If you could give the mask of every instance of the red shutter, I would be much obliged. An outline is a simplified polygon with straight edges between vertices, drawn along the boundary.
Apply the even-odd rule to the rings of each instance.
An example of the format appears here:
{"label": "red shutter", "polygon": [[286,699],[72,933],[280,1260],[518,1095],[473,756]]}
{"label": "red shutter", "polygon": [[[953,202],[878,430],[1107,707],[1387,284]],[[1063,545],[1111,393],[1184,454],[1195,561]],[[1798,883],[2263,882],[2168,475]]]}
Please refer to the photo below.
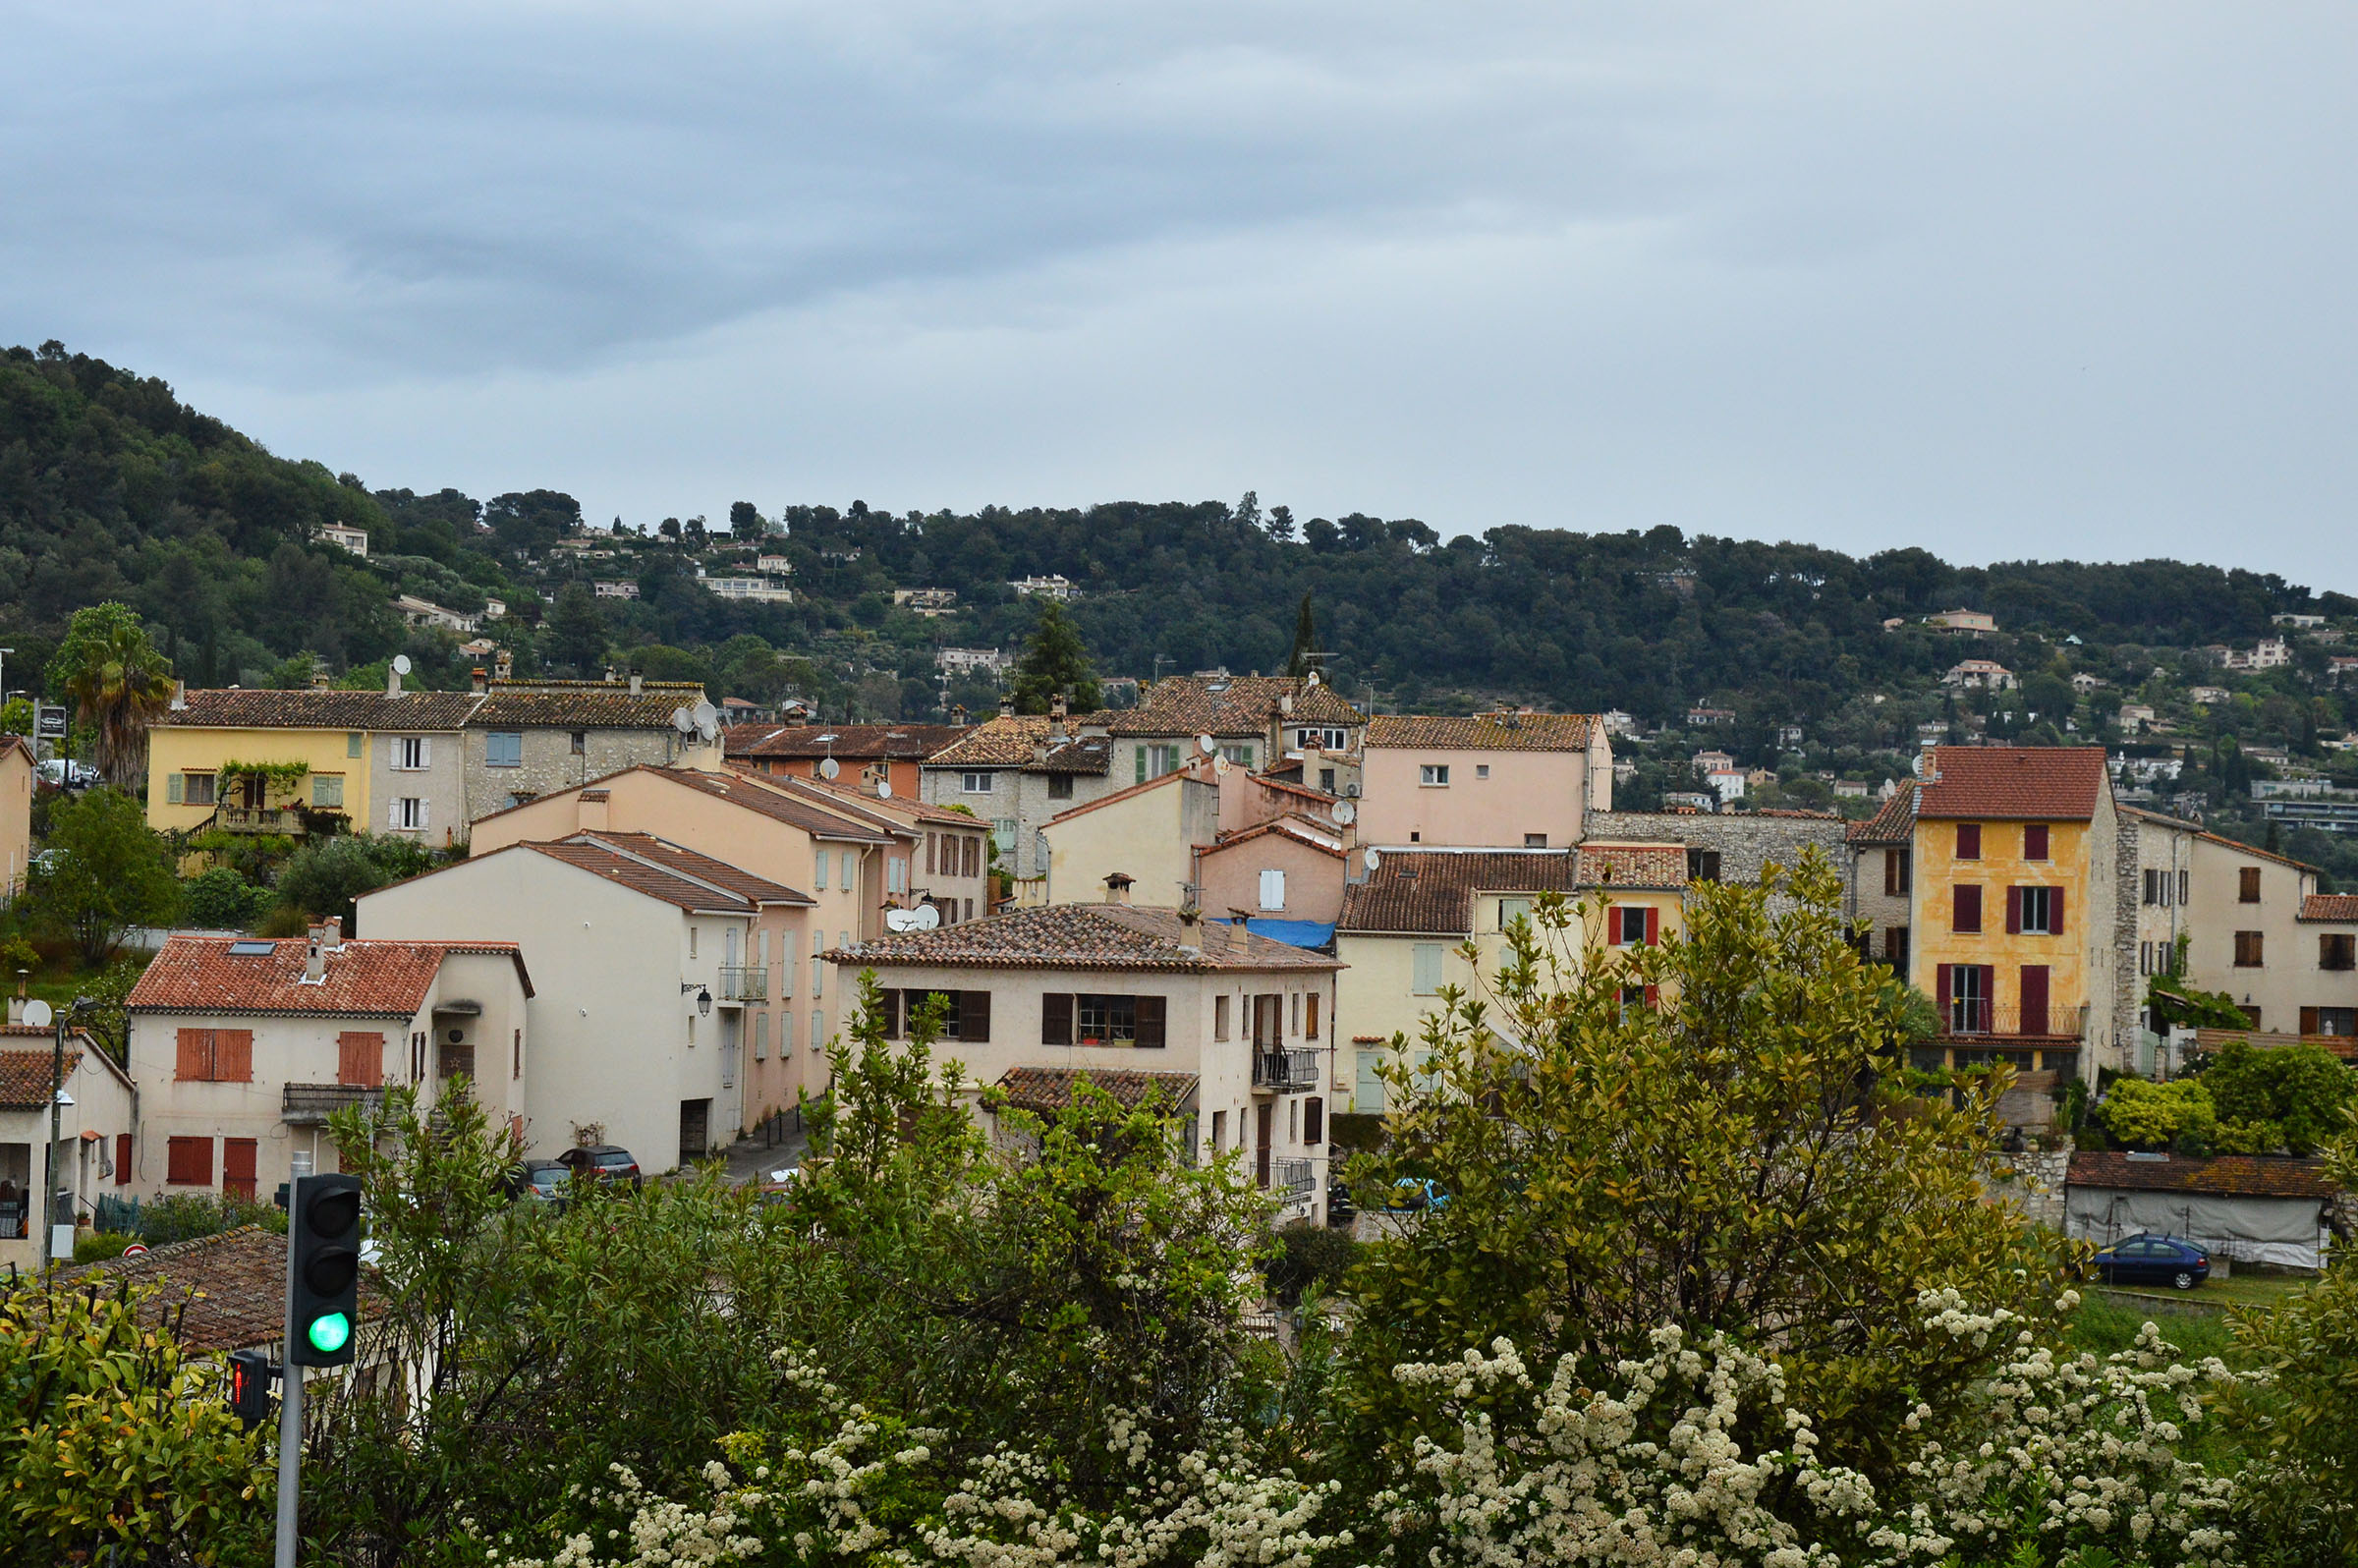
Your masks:
{"label": "red shutter", "polygon": [[2019,886],[2008,886],[2007,893],[2006,929],[2009,934],[2019,934],[2022,929],[2023,889]]}
{"label": "red shutter", "polygon": [[131,1181],[134,1145],[132,1133],[117,1134],[115,1157],[115,1181],[118,1186],[128,1185]]}
{"label": "red shutter", "polygon": [[1656,907],[1649,906],[1645,912],[1645,941],[1648,946],[1659,945],[1659,920],[1660,910]]}
{"label": "red shutter", "polygon": [[1658,1005],[1658,986],[1655,984],[1647,984],[1644,988],[1644,998],[1645,1006],[1650,1010],[1656,1010]]}
{"label": "red shutter", "polygon": [[232,1138],[223,1140],[223,1173],[222,1190],[225,1197],[234,1197],[250,1202],[255,1198],[257,1153],[257,1140]]}
{"label": "red shutter", "polygon": [[2052,934],[2061,935],[2065,930],[2064,911],[2065,907],[2065,890],[2060,886],[2056,886],[2049,891],[2049,914],[2050,929]]}
{"label": "red shutter", "polygon": [[1960,823],[1956,830],[1956,858],[1962,860],[1977,860],[1981,858],[1981,826],[1977,823]]}
{"label": "red shutter", "polygon": [[338,1085],[358,1087],[377,1087],[383,1080],[384,1036],[380,1033],[345,1032],[338,1035]]}
{"label": "red shutter", "polygon": [[223,1030],[214,1032],[214,1078],[224,1082],[251,1082],[253,1078],[253,1032],[244,1030]]}
{"label": "red shutter", "polygon": [[2305,1036],[2318,1035],[2319,1031],[2319,1009],[2314,1006],[2302,1006],[2299,1010],[2299,1034]]}
{"label": "red shutter", "polygon": [[1979,885],[1965,884],[1953,887],[1952,916],[1952,930],[1962,933],[1979,933],[1982,928],[1982,890]]}
{"label": "red shutter", "polygon": [[1607,905],[1607,918],[1608,945],[1616,946],[1623,945],[1625,927],[1623,922],[1622,907],[1617,905]]}
{"label": "red shutter", "polygon": [[167,1141],[167,1183],[175,1185],[210,1186],[212,1169],[212,1142],[210,1138],[175,1137]]}
{"label": "red shutter", "polygon": [[1947,964],[1936,965],[1936,1002],[1942,1019],[1942,1031],[1946,1031],[1949,1015],[1952,990],[1952,966]]}
{"label": "red shutter", "polygon": [[175,1079],[188,1082],[207,1081],[213,1078],[213,1032],[190,1028],[178,1030]]}
{"label": "red shutter", "polygon": [[2023,966],[2020,972],[2019,990],[2020,1015],[2018,1023],[2018,1033],[2028,1036],[2042,1036],[2049,1033],[2049,969],[2046,966]]}

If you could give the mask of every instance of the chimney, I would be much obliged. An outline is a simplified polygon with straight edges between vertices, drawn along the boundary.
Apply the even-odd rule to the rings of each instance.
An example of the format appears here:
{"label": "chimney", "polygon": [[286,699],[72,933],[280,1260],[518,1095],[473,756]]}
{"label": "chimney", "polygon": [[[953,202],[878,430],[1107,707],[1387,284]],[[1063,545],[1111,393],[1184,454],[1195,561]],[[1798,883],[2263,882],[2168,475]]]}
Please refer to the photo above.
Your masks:
{"label": "chimney", "polygon": [[582,789],[578,799],[577,820],[580,831],[605,831],[609,826],[609,791],[604,788]]}
{"label": "chimney", "polygon": [[487,691],[487,682],[486,671],[479,666],[471,671],[471,688],[474,693],[478,695],[483,694]]}
{"label": "chimney", "polygon": [[385,695],[390,698],[402,695],[401,674],[388,663]]}
{"label": "chimney", "polygon": [[513,655],[508,649],[499,649],[495,655],[494,678],[504,681],[511,679],[513,667]]}
{"label": "chimney", "polygon": [[18,973],[18,988],[15,994],[8,998],[6,1012],[6,1023],[12,1027],[22,1025],[27,999],[27,989],[29,969],[19,968]]}
{"label": "chimney", "polygon": [[331,945],[330,926],[324,923],[311,925],[309,934],[304,981],[308,983],[323,983],[326,954]]}
{"label": "chimney", "polygon": [[1177,911],[1180,929],[1178,946],[1183,955],[1201,956],[1203,950],[1201,911],[1191,902]]}
{"label": "chimney", "polygon": [[169,702],[169,710],[174,712],[185,711],[187,704],[187,689],[185,681],[176,679],[173,684],[172,694]]}
{"label": "chimney", "polygon": [[1294,699],[1291,693],[1280,693],[1278,704],[1280,715],[1284,717],[1291,717],[1294,709]]}
{"label": "chimney", "polygon": [[638,696],[643,695],[643,672],[633,671],[629,677],[629,691],[632,696]]}
{"label": "chimney", "polygon": [[617,671],[611,664],[605,667],[603,678],[604,683],[608,685],[615,684],[617,677]]}
{"label": "chimney", "polygon": [[1003,696],[999,704],[999,716],[1005,718],[1014,716],[1014,705],[1011,696]]}
{"label": "chimney", "polygon": [[314,668],[310,681],[311,687],[316,690],[326,690],[330,684],[330,675],[325,669]]}
{"label": "chimney", "polygon": [[1060,692],[1052,699],[1049,716],[1050,720],[1048,739],[1053,744],[1061,743],[1067,738],[1066,727],[1068,705],[1065,696]]}
{"label": "chimney", "polygon": [[1108,874],[1103,880],[1106,888],[1104,902],[1109,905],[1128,906],[1131,901],[1130,890],[1134,884],[1134,878],[1123,872],[1116,871]]}

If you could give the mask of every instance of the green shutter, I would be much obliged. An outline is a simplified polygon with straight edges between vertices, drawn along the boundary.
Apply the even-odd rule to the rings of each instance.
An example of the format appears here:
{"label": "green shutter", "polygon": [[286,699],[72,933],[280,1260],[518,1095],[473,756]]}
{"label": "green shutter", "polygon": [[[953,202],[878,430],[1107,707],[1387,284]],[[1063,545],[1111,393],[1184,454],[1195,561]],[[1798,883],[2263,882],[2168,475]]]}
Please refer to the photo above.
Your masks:
{"label": "green shutter", "polygon": [[1381,1114],[1384,1109],[1384,1086],[1376,1071],[1380,1059],[1377,1049],[1363,1048],[1357,1051],[1357,1071],[1353,1109],[1358,1114]]}
{"label": "green shutter", "polygon": [[1135,751],[1136,777],[1135,782],[1142,783],[1147,782],[1147,748],[1141,744]]}
{"label": "green shutter", "polygon": [[360,732],[348,732],[347,741],[347,757],[357,757],[363,756],[364,745],[364,735]]}
{"label": "green shutter", "polygon": [[184,803],[185,787],[185,774],[175,772],[167,775],[167,804],[180,804]]}

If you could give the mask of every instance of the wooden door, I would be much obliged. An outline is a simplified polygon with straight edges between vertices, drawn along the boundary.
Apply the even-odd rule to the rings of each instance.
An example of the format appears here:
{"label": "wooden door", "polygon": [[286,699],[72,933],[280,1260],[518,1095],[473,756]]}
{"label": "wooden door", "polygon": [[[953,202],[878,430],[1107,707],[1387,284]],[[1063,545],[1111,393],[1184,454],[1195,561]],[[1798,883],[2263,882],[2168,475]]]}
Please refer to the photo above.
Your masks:
{"label": "wooden door", "polygon": [[1255,1162],[1258,1185],[1264,1190],[1269,1186],[1271,1177],[1270,1153],[1273,1126],[1273,1102],[1264,1100],[1257,1107]]}
{"label": "wooden door", "polygon": [[229,1138],[223,1140],[223,1172],[222,1189],[224,1196],[253,1202],[256,1192],[257,1140]]}
{"label": "wooden door", "polygon": [[2019,1033],[2026,1036],[2043,1036],[2049,1033],[2049,966],[2023,966],[2020,973],[2020,995],[2021,999]]}

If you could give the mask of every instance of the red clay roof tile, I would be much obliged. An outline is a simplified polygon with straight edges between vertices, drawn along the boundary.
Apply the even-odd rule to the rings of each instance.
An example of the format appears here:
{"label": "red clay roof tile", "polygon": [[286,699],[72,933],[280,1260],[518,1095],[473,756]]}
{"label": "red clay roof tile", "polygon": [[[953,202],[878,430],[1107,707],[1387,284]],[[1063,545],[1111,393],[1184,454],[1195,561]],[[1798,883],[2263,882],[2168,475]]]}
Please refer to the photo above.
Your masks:
{"label": "red clay roof tile", "polygon": [[[518,945],[499,942],[435,942],[349,938],[327,954],[321,983],[304,983],[307,938],[267,939],[173,935],[166,942],[126,1000],[131,1011],[410,1018],[421,1007],[446,956],[455,953],[496,954],[511,957],[528,997],[533,990]],[[267,952],[232,953],[232,947],[268,947]]]}
{"label": "red clay roof tile", "polygon": [[1920,819],[1966,819],[1970,818],[2092,820],[2109,783],[2104,748],[1963,747],[1941,746],[1934,749],[1934,776],[1921,786],[1917,814]]}

